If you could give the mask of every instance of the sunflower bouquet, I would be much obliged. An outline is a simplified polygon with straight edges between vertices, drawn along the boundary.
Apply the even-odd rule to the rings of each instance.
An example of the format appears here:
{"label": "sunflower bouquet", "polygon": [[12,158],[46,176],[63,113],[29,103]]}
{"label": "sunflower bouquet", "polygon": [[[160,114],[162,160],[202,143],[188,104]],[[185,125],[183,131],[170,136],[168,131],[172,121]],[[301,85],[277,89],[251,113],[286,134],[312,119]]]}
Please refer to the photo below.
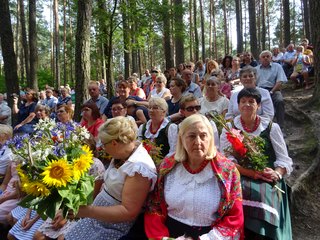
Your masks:
{"label": "sunflower bouquet", "polygon": [[86,129],[75,123],[64,124],[55,122],[54,120],[49,119],[47,120],[39,120],[39,122],[35,127],[35,133],[32,135],[27,135],[15,136],[8,144],[11,149],[18,159],[19,163],[17,169],[21,183],[21,189],[26,195],[20,203],[21,206],[34,209],[44,220],[48,217],[53,219],[57,211],[61,209],[66,217],[69,210],[73,210],[74,213],[77,213],[80,205],[86,205],[92,203],[93,182],[93,178],[87,174],[93,162],[93,154],[89,148],[85,143],[86,139],[89,139],[90,135]]}

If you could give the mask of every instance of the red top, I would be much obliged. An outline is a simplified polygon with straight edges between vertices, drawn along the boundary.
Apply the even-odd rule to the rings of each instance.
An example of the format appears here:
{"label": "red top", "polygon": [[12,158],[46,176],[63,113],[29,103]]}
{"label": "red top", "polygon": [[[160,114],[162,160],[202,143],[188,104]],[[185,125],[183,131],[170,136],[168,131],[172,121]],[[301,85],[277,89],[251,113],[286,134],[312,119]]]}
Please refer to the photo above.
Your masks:
{"label": "red top", "polygon": [[[231,236],[232,240],[240,231],[240,240],[244,239],[243,230],[244,224],[244,220],[242,202],[242,194],[241,189],[240,176],[234,164],[218,152],[217,155],[213,160],[209,161],[221,188],[221,196],[220,205],[217,213],[215,213],[217,217],[216,221],[212,223],[212,228],[216,228],[222,236]],[[159,167],[158,172],[158,179],[154,190],[147,200],[147,208],[144,216],[145,220],[144,225],[146,234],[149,239],[160,240],[164,237],[169,237],[169,232],[165,223],[167,215],[167,205],[164,198],[164,176],[173,169],[177,163],[174,159],[174,155],[168,158],[165,158]]]}
{"label": "red top", "polygon": [[84,121],[84,119],[81,123],[81,126],[86,127],[89,132],[95,137],[97,137],[98,133],[98,131],[99,127],[105,122],[100,118],[98,118],[93,125],[89,126],[88,127],[88,122]]}

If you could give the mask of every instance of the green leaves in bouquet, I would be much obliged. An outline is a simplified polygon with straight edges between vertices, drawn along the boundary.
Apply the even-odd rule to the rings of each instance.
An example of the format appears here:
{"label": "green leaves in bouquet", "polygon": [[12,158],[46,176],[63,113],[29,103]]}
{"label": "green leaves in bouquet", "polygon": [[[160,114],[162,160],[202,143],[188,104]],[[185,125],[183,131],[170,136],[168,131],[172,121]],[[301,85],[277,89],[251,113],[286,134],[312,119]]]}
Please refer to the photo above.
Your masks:
{"label": "green leaves in bouquet", "polygon": [[61,187],[58,191],[63,200],[63,208],[62,206],[64,216],[66,216],[68,210],[72,210],[75,215],[76,215],[81,205],[87,205],[92,203],[93,199],[93,184],[94,180],[93,177],[86,174],[76,183],[69,184],[68,187]]}
{"label": "green leaves in bouquet", "polygon": [[54,218],[56,213],[59,209],[63,209],[64,216],[67,216],[68,210],[72,210],[76,215],[81,205],[87,205],[92,203],[93,199],[93,184],[94,180],[93,177],[86,174],[77,182],[68,185],[68,187],[61,187],[58,189],[53,189],[51,193],[48,197],[43,198],[34,196],[30,194],[23,198],[19,205],[26,208],[31,208],[37,211],[37,212],[41,217],[44,221],[47,217]]}
{"label": "green leaves in bouquet", "polygon": [[27,208],[31,208],[35,210],[40,216],[43,220],[46,220],[48,216],[49,217],[53,219],[54,218],[56,213],[60,208],[63,200],[57,191],[52,191],[52,192],[49,196],[45,198],[35,197],[32,195],[28,195],[24,198],[22,200],[19,204],[21,206]]}

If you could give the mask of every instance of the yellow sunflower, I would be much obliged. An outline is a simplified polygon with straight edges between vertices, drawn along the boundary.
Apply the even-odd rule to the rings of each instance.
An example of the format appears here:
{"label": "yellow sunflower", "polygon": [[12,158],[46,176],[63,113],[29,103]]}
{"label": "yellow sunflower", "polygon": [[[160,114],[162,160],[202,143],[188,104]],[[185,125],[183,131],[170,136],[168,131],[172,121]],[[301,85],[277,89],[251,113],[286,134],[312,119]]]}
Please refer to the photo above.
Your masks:
{"label": "yellow sunflower", "polygon": [[25,192],[28,194],[30,194],[37,197],[45,197],[49,195],[50,195],[50,190],[42,183],[37,181],[35,182],[30,183],[26,186],[24,186]]}
{"label": "yellow sunflower", "polygon": [[44,172],[40,174],[45,177],[43,177],[43,182],[50,187],[52,186],[57,187],[66,186],[67,182],[73,181],[72,180],[72,172],[71,167],[66,160],[62,159],[58,159],[60,160],[53,160],[48,166],[44,168]]}
{"label": "yellow sunflower", "polygon": [[23,188],[25,184],[26,185],[29,184],[29,180],[28,176],[23,172],[25,171],[21,169],[21,164],[19,164],[16,168],[17,171],[20,179],[21,185]]}
{"label": "yellow sunflower", "polygon": [[81,147],[84,152],[81,156],[73,161],[74,178],[77,182],[85,172],[87,172],[93,162],[93,156],[92,152],[89,147],[85,145],[85,146]]}

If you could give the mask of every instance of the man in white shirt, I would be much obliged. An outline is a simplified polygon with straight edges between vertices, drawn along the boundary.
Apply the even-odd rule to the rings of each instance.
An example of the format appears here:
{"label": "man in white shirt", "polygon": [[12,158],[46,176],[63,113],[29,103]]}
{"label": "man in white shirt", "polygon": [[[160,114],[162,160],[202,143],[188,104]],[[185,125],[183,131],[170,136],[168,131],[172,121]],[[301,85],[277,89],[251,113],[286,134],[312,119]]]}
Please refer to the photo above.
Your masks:
{"label": "man in white shirt", "polygon": [[268,90],[271,96],[275,110],[275,115],[277,122],[282,129],[284,127],[284,123],[285,109],[283,97],[281,93],[281,89],[282,83],[287,82],[287,79],[283,69],[278,63],[272,63],[272,54],[270,51],[266,50],[261,52],[260,57],[260,62],[261,64],[256,67],[257,73],[257,86]]}

